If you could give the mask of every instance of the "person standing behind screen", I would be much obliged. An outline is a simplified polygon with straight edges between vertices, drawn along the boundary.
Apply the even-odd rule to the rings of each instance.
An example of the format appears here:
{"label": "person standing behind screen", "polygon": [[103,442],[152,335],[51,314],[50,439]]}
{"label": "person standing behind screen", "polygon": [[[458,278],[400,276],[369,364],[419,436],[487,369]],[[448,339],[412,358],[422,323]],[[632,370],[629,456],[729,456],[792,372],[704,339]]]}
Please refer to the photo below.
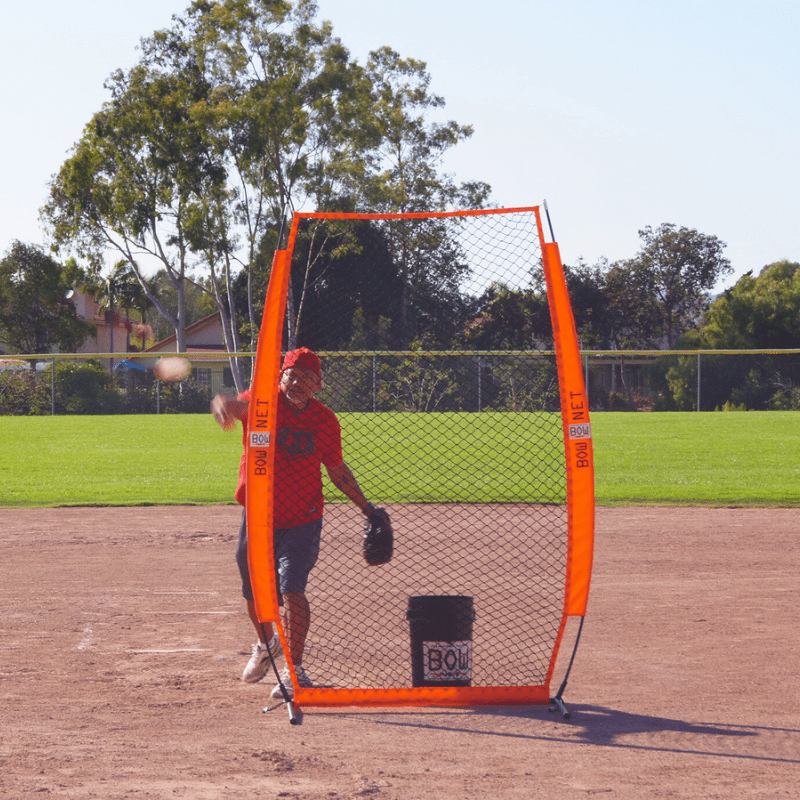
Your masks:
{"label": "person standing behind screen", "polygon": [[[275,558],[280,602],[284,609],[285,628],[291,657],[300,687],[312,687],[313,683],[302,666],[304,647],[311,619],[310,605],[305,593],[308,577],[318,557],[324,509],[321,466],[325,466],[332,483],[367,516],[374,508],[364,495],[352,472],[343,459],[340,426],[336,415],[313,396],[323,388],[319,356],[305,347],[286,353],[281,371],[278,396],[273,515]],[[259,637],[242,677],[245,682],[255,682],[263,678],[269,665],[268,647],[276,658],[282,654],[278,637],[271,623],[261,623],[257,617],[248,566],[246,516],[243,511],[236,557],[242,580],[242,590],[250,619]],[[218,424],[227,430],[239,419],[243,426],[243,443],[246,443],[250,389],[237,396],[219,394],[211,402],[211,412]],[[245,506],[246,460],[243,452],[235,499]],[[292,689],[290,671],[285,667],[280,678],[291,695]],[[274,697],[281,697],[280,684],[271,691]]]}

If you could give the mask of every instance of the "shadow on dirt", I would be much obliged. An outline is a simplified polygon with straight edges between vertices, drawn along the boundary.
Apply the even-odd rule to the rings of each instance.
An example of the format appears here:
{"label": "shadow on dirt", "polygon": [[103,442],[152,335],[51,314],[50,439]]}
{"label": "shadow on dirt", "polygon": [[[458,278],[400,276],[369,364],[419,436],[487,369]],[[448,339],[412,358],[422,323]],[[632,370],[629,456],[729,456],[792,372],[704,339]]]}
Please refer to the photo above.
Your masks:
{"label": "shadow on dirt", "polygon": [[720,736],[736,736],[745,737],[758,735],[758,730],[736,726],[718,725],[710,723],[697,723],[663,717],[637,714],[593,705],[567,704],[572,716],[569,720],[563,720],[557,712],[550,712],[543,706],[536,707],[536,712],[530,707],[492,707],[483,713],[508,717],[533,718],[541,717],[544,710],[550,720],[556,721],[575,729],[581,740],[595,744],[617,744],[620,737],[641,733],[666,732]]}
{"label": "shadow on dirt", "polygon": [[[800,738],[800,731],[794,729],[718,724],[631,713],[606,707],[584,704],[567,704],[572,717],[566,721],[556,712],[550,712],[547,706],[491,706],[460,709],[427,710],[418,712],[408,710],[385,712],[366,710],[358,713],[358,718],[367,723],[465,733],[477,736],[495,736],[643,750],[648,750],[752,760],[800,764],[800,758],[780,757],[776,752],[769,755],[763,752],[763,746],[756,746],[752,752],[745,742],[754,742],[761,737]],[[508,719],[518,719],[521,727],[518,731],[508,729]],[[503,720],[503,725],[493,729],[491,719]],[[476,716],[484,723],[482,727],[475,726]],[[554,723],[544,728],[535,727],[543,723]]]}

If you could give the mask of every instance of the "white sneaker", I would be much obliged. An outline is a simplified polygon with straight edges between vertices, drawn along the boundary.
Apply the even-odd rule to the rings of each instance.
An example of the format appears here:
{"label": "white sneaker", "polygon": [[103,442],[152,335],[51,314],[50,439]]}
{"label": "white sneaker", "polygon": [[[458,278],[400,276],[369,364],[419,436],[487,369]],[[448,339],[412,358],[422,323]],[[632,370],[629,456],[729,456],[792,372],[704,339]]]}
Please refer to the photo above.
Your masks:
{"label": "white sneaker", "polygon": [[249,683],[257,682],[263,678],[270,666],[269,650],[277,663],[283,655],[278,634],[276,632],[266,647],[259,642],[253,645],[253,652],[251,657],[242,674],[242,681]]}
{"label": "white sneaker", "polygon": [[[298,685],[303,688],[313,688],[314,684],[307,675],[304,669],[301,665],[295,665],[295,671],[297,678]],[[287,665],[282,672],[280,678],[289,696],[292,700],[294,690],[292,682],[291,674]],[[283,698],[283,694],[280,684],[276,684],[271,693],[272,697],[278,699]]]}

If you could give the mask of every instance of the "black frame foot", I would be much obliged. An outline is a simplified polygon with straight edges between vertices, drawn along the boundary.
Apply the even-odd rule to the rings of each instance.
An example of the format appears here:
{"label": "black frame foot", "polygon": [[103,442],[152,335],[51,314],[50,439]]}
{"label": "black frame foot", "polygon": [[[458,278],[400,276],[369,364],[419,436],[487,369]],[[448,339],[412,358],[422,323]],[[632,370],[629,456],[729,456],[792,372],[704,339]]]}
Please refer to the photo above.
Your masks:
{"label": "black frame foot", "polygon": [[560,696],[550,697],[550,704],[549,711],[553,712],[558,708],[564,720],[570,719],[571,713],[566,707]]}

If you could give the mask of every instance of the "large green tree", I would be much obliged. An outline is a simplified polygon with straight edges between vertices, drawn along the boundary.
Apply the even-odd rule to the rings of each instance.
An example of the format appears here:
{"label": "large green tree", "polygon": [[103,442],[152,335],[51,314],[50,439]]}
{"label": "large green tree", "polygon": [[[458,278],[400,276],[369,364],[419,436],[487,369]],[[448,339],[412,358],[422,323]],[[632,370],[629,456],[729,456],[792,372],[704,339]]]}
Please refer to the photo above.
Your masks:
{"label": "large green tree", "polygon": [[371,52],[364,71],[369,91],[369,121],[370,140],[377,146],[370,153],[370,171],[365,182],[367,188],[362,201],[370,211],[395,212],[441,211],[462,207],[476,208],[485,205],[490,189],[487,184],[477,181],[456,183],[453,176],[441,173],[441,159],[449,149],[472,135],[473,127],[452,121],[435,122],[430,119],[431,112],[445,106],[444,98],[430,91],[431,78],[424,61],[402,57],[388,46]]}
{"label": "large green tree", "polygon": [[636,270],[629,262],[619,261],[610,264],[606,259],[601,259],[591,267],[580,260],[576,266],[565,265],[564,270],[581,347],[587,349],[625,349],[657,347],[661,332],[656,294],[651,276],[645,270]]}
{"label": "large green tree", "polygon": [[[276,226],[281,213],[326,188],[333,192],[327,165],[340,156],[350,113],[341,111],[339,97],[349,62],[347,52],[332,35],[329,23],[313,24],[314,3],[225,0],[217,3],[198,0],[169,28],[142,42],[143,58],[129,73],[117,72],[107,84],[113,97],[94,118],[53,183],[46,211],[57,243],[72,245],[98,268],[107,249],[117,249],[128,261],[150,301],[175,329],[179,350],[185,349],[186,288],[190,283],[209,294],[221,314],[228,351],[241,349],[233,282],[238,271],[256,261],[264,235]],[[145,270],[160,268],[169,280],[176,303],[174,311],[146,286]],[[252,331],[258,326],[251,295],[248,306]],[[238,385],[242,374],[235,368]]]}
{"label": "large green tree", "polygon": [[15,241],[0,263],[0,341],[13,352],[39,354],[47,353],[53,350],[74,351],[95,331],[92,325],[78,317],[74,306],[68,296],[78,275],[70,273],[70,268],[61,265],[39,247]]}
{"label": "large green tree", "polygon": [[638,232],[643,246],[634,258],[622,264],[640,293],[642,302],[650,304],[653,314],[652,321],[656,328],[655,344],[670,347],[688,330],[697,327],[709,303],[709,294],[721,278],[732,273],[730,262],[722,254],[726,245],[715,236],[704,234],[692,229],[665,223],[654,229],[648,226]]}
{"label": "large green tree", "polygon": [[[722,255],[724,244],[714,237],[686,228],[664,223],[656,229],[648,227],[638,232],[644,245],[633,259],[612,262],[602,259],[590,266],[581,261],[574,266],[565,265],[564,270],[581,347],[589,349],[658,349],[671,346],[689,330],[697,329],[709,302],[709,293],[721,277],[730,273],[730,264]],[[543,275],[534,276],[533,289],[515,293],[502,286],[494,286],[482,297],[477,300],[466,338],[467,343],[516,343],[516,347],[524,347],[532,332],[543,328],[536,320],[536,308],[547,304]]]}
{"label": "large green tree", "polygon": [[[50,199],[45,209],[57,245],[69,245],[99,273],[106,253],[117,251],[131,267],[148,299],[172,325],[178,337],[179,350],[184,350],[185,311],[184,290],[212,232],[205,233],[209,204],[224,191],[224,175],[209,132],[201,117],[208,91],[199,72],[188,64],[166,66],[146,44],[142,61],[128,73],[117,72],[106,85],[113,95],[87,126],[84,134],[52,183]],[[176,313],[172,314],[146,284],[145,269],[164,268],[178,297]]]}
{"label": "large green tree", "polygon": [[[406,349],[413,344],[431,349],[449,348],[463,330],[468,318],[469,299],[462,291],[462,284],[469,272],[466,259],[455,238],[454,229],[441,221],[426,218],[409,220],[367,220],[312,219],[301,221],[296,238],[288,308],[289,324],[287,345],[307,344],[338,349],[349,346],[356,338],[362,345],[369,340],[371,349]],[[395,225],[402,228],[407,244],[416,243],[417,248],[404,259],[392,236]]]}
{"label": "large green tree", "polygon": [[[461,208],[483,208],[491,191],[487,183],[476,181],[457,183],[452,176],[441,173],[442,158],[448,150],[472,135],[472,127],[452,121],[434,122],[429,119],[430,112],[445,107],[444,99],[430,90],[431,79],[424,61],[405,59],[387,46],[371,53],[365,70],[371,90],[371,125],[377,130],[379,145],[372,158],[365,199],[368,211],[401,212],[442,211]],[[385,221],[381,226],[397,267],[401,287],[400,308],[400,346],[407,347],[419,335],[420,320],[430,317],[437,307],[451,309],[457,317],[464,306],[459,287],[468,274],[466,260],[454,235],[454,226],[431,218],[425,222]],[[445,331],[425,331],[429,345],[443,346]]]}
{"label": "large green tree", "polygon": [[623,261],[614,263],[608,266],[603,276],[606,305],[606,316],[604,325],[608,338],[608,345],[611,349],[658,348],[667,340],[662,323],[663,315],[656,278],[649,269],[643,269],[632,263]]}
{"label": "large green tree", "polygon": [[750,271],[739,279],[735,285],[724,292],[712,303],[703,320],[702,337],[713,349],[792,349],[800,347],[800,263],[781,261],[765,266],[757,276]]}
{"label": "large green tree", "polygon": [[553,347],[553,337],[548,302],[545,292],[532,289],[516,290],[501,282],[493,282],[476,301],[474,315],[463,336],[464,344],[471,349],[484,350],[532,350]]}
{"label": "large green tree", "polygon": [[[387,48],[375,52],[364,67],[358,64],[332,32],[330,21],[318,22],[313,0],[196,0],[170,27],[143,41],[141,61],[128,73],[118,72],[107,82],[113,98],[97,113],[54,180],[45,212],[57,243],[72,246],[99,269],[105,252],[116,249],[127,259],[146,293],[144,270],[164,269],[178,302],[173,313],[151,292],[148,299],[175,328],[181,350],[186,322],[184,287],[192,281],[212,297],[222,316],[228,349],[240,349],[240,305],[233,301],[238,271],[264,273],[264,241],[275,241],[282,217],[303,206],[326,210],[414,210],[470,201],[481,202],[488,189],[483,183],[458,186],[439,169],[442,152],[472,132],[454,123],[431,124],[426,116],[444,102],[428,91],[429,78],[422,63],[403,59]],[[247,277],[250,339],[258,329],[258,307],[251,291],[256,283]],[[290,332],[298,330],[300,300],[291,295],[287,315]]]}

